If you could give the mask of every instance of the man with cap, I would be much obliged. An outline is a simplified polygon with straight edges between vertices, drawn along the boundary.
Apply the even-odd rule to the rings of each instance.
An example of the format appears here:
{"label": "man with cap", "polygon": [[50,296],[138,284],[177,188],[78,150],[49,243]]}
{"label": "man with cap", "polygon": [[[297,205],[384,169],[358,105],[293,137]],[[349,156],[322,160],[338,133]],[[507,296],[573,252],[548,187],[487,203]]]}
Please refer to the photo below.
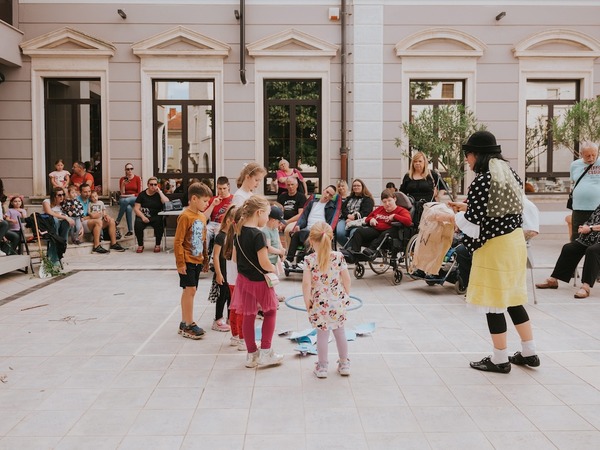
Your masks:
{"label": "man with cap", "polygon": [[[276,267],[276,273],[279,275],[282,271],[282,265],[281,258],[285,257],[286,251],[281,244],[278,230],[280,224],[286,225],[283,212],[279,207],[272,205],[270,211],[269,218],[265,227],[261,230],[266,237],[268,254],[270,262]],[[283,301],[285,297],[278,296],[279,301]]]}
{"label": "man with cap", "polygon": [[[537,355],[530,319],[524,307],[528,300],[526,284],[526,246],[522,226],[523,198],[522,182],[503,157],[494,135],[487,131],[477,131],[471,135],[462,147],[466,161],[476,175],[468,190],[467,203],[452,202],[448,203],[456,212],[456,223],[465,235],[463,243],[472,256],[472,266],[466,298],[467,303],[485,313],[493,345],[492,355],[471,363],[471,367],[478,370],[508,374],[512,364],[536,367],[541,363]],[[505,312],[509,315],[521,339],[522,350],[509,357],[507,347],[507,326]]]}

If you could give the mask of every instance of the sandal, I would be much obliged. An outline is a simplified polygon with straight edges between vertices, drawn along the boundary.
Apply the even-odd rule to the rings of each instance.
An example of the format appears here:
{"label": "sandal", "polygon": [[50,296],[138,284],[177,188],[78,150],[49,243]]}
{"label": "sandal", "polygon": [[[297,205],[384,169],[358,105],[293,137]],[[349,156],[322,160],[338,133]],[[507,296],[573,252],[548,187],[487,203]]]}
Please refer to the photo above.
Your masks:
{"label": "sandal", "polygon": [[160,245],[156,245],[154,248],[154,253],[158,253],[161,252],[161,248]]}
{"label": "sandal", "polygon": [[144,250],[144,246],[138,246],[136,250],[136,253],[142,253]]}
{"label": "sandal", "polygon": [[580,299],[587,298],[590,294],[590,289],[582,286],[574,295],[574,298]]}

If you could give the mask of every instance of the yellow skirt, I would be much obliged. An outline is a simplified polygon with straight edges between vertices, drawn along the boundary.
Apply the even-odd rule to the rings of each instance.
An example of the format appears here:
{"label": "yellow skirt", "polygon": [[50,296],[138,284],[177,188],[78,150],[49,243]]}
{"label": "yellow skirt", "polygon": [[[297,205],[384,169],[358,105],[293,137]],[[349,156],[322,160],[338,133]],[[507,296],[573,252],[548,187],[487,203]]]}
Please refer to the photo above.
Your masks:
{"label": "yellow skirt", "polygon": [[483,308],[487,312],[500,313],[508,307],[526,304],[528,300],[526,284],[526,266],[527,256],[526,245],[522,229],[518,228],[509,234],[490,239],[481,247],[473,253],[472,267],[466,299],[469,304]]}

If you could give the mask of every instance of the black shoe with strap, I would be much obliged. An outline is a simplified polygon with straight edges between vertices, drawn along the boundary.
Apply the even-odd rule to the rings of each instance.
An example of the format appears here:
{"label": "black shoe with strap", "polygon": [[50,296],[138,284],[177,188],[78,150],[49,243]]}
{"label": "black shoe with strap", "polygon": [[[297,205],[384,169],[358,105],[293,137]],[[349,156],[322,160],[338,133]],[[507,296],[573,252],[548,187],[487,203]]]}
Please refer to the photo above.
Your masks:
{"label": "black shoe with strap", "polygon": [[509,362],[513,364],[522,366],[525,365],[532,367],[536,367],[540,366],[540,358],[536,355],[528,356],[526,357],[521,354],[521,352],[516,352],[513,356],[509,356]]}
{"label": "black shoe with strap", "polygon": [[120,245],[121,244],[116,243],[112,245],[110,247],[111,251],[112,250],[120,252],[124,252],[127,250]]}
{"label": "black shoe with strap", "polygon": [[101,246],[99,244],[97,247],[93,248],[92,252],[94,253],[103,254],[109,253],[110,252]]}
{"label": "black shoe with strap", "polygon": [[491,360],[491,356],[488,356],[479,361],[475,362],[470,362],[470,367],[478,370],[490,372],[494,372],[508,374],[511,370],[511,364],[510,362],[498,364],[494,364]]}

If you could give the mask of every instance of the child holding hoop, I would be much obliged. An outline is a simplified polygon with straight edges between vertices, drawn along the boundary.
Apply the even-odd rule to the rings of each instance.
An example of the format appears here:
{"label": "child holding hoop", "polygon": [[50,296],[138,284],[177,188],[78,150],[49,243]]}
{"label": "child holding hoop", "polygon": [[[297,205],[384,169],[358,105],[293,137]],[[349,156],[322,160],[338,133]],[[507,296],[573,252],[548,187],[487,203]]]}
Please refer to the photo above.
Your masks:
{"label": "child holding hoop", "polygon": [[317,331],[317,344],[318,360],[314,372],[315,376],[319,378],[326,378],[328,367],[328,350],[329,330],[332,330],[335,338],[339,356],[337,372],[341,375],[346,376],[350,374],[350,361],[348,357],[348,347],[344,327],[346,319],[346,309],[350,302],[350,277],[344,257],[340,252],[332,251],[333,232],[331,226],[324,222],[318,222],[311,227],[309,238],[310,246],[316,251],[304,258],[305,265],[302,285],[303,295],[310,322]]}

